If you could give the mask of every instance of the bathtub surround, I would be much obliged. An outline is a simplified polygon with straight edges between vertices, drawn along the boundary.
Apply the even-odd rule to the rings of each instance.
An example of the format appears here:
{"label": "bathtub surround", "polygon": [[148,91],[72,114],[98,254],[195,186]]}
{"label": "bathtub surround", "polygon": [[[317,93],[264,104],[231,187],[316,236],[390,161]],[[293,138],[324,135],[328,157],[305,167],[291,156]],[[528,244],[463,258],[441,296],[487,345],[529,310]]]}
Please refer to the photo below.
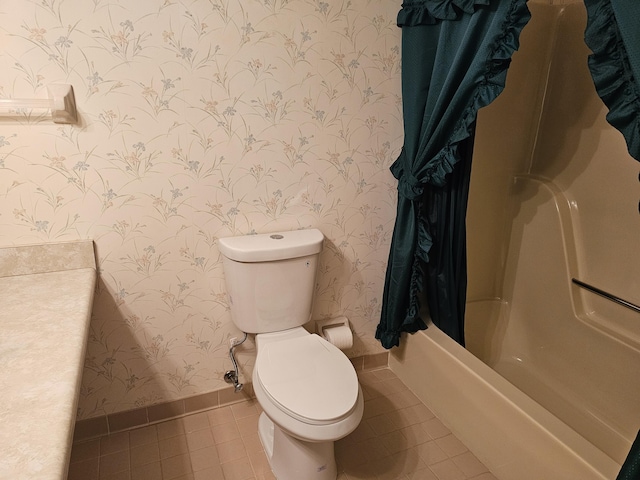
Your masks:
{"label": "bathtub surround", "polygon": [[[95,241],[99,276],[79,407],[79,419],[100,418],[226,390],[223,374],[233,366],[228,358],[229,338],[241,336],[230,320],[217,237],[316,227],[328,238],[320,262],[313,319],[348,316],[355,338],[349,357],[375,355],[384,351],[372,337],[379,319],[383,278],[395,206],[395,181],[388,169],[399,153],[402,136],[399,59],[400,31],[395,24],[399,3],[392,1],[348,0],[325,2],[314,0],[202,0],[149,2],[58,0],[51,2],[18,2],[1,11],[0,97],[43,97],[47,83],[68,83],[74,85],[79,125],[60,126],[28,114],[18,120],[0,117],[0,244],[20,244],[91,238]],[[255,353],[251,341],[237,349],[242,382],[251,378]]]}
{"label": "bathtub surround", "polygon": [[63,480],[66,476],[69,461],[87,341],[96,274],[92,241],[81,241],[55,244],[0,248],[0,359],[2,366],[0,372],[0,478],[40,480]]}

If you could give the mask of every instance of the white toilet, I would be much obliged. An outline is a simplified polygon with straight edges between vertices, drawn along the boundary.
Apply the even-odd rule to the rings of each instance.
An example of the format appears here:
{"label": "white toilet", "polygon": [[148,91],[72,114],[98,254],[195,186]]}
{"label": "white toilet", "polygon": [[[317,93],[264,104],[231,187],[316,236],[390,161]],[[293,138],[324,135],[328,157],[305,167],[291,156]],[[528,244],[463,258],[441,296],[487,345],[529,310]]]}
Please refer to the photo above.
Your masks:
{"label": "white toilet", "polygon": [[259,436],[277,480],[336,480],[337,474],[334,452],[334,442],[352,432],[360,423],[363,413],[363,396],[352,364],[343,352],[320,336],[308,333],[302,326],[310,320],[318,257],[325,237],[319,230],[310,229],[280,233],[223,238],[219,239],[233,321],[241,331],[256,334],[257,357],[253,372],[253,386],[255,395],[263,410],[259,420]]}

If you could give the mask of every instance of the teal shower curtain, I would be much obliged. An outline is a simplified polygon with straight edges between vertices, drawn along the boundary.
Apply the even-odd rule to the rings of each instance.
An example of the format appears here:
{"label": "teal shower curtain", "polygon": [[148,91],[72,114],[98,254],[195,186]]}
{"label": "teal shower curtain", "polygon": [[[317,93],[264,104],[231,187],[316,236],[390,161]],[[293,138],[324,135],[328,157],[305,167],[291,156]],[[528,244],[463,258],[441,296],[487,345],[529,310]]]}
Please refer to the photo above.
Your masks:
{"label": "teal shower curtain", "polygon": [[598,94],[609,109],[607,117],[608,122],[622,133],[625,138],[631,156],[640,162],[640,0],[585,0],[588,22],[585,34],[585,42],[593,53],[589,58],[589,66]]}
{"label": "teal shower curtain", "polygon": [[427,327],[420,310],[425,298],[432,321],[458,342],[464,344],[463,320],[466,291],[466,256],[465,219],[475,124],[478,109],[489,104],[502,92],[512,54],[517,49],[519,34],[530,17],[525,0],[415,0],[404,3],[398,15],[398,26],[402,27],[402,86],[405,135],[402,152],[390,169],[398,182],[398,206],[385,280],[381,318],[375,336],[385,348],[397,347],[402,332],[414,332]]}
{"label": "teal shower curtain", "polygon": [[[630,155],[640,162],[640,0],[585,0],[588,21],[585,33],[585,42],[593,52],[589,59],[589,67],[597,92],[609,110],[606,118],[609,123],[623,134]],[[616,480],[640,480],[640,431],[619,473]]]}

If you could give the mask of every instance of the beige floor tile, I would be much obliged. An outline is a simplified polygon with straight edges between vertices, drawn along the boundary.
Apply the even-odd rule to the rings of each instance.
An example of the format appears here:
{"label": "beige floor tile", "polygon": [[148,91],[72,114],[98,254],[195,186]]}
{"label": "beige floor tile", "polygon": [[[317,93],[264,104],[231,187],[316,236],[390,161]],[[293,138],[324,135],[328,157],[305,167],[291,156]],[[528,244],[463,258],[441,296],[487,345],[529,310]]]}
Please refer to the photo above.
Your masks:
{"label": "beige floor tile", "polygon": [[231,421],[226,423],[213,426],[212,429],[213,437],[216,444],[225,443],[237,439],[241,438],[240,432],[237,425],[235,421]]}
{"label": "beige floor tile", "polygon": [[125,432],[120,432],[105,436],[100,439],[100,455],[104,455],[129,449],[130,445],[129,440],[129,431]]}
{"label": "beige floor tile", "polygon": [[396,410],[393,405],[388,398],[383,396],[378,397],[373,399],[365,402],[365,406],[364,410],[363,419],[367,419]]}
{"label": "beige floor tile", "polygon": [[161,440],[169,438],[180,435],[184,435],[185,431],[182,419],[177,419],[164,422],[156,424],[157,430],[158,439]]}
{"label": "beige floor tile", "polygon": [[100,475],[100,480],[132,480],[131,474],[129,470],[125,470],[127,471],[123,471],[110,475],[104,476]]}
{"label": "beige floor tile", "polygon": [[422,459],[427,465],[432,465],[439,462],[446,460],[448,457],[446,453],[435,443],[435,440],[430,442],[424,443],[417,446],[415,448],[419,455]]}
{"label": "beige floor tile", "polygon": [[467,447],[457,438],[452,434],[447,435],[447,436],[439,438],[435,440],[436,443],[450,458],[456,456],[460,455],[468,451]]}
{"label": "beige floor tile", "polygon": [[[68,480],[275,480],[258,435],[258,418],[263,409],[253,400],[225,406],[168,421],[75,444],[72,451]],[[338,480],[497,480],[488,470],[395,376],[389,369],[359,372],[359,376],[365,397],[365,418],[353,433],[336,443],[336,460],[338,464]]]}
{"label": "beige floor tile", "polygon": [[98,458],[100,454],[100,439],[94,439],[92,440],[84,441],[73,445],[73,448],[71,454],[70,462],[73,463],[90,459]]}
{"label": "beige floor tile", "polygon": [[212,468],[221,463],[215,446],[208,446],[210,447],[203,448],[190,452],[190,458],[193,472],[197,472],[211,468]]}
{"label": "beige floor tile", "polygon": [[260,439],[258,433],[253,433],[253,434],[241,437],[248,455],[252,455],[250,454],[258,452],[263,452],[264,450]]}
{"label": "beige floor tile", "polygon": [[388,412],[388,413],[371,418],[366,420],[366,422],[377,436],[381,436],[401,428],[398,423],[398,416],[393,412]]}
{"label": "beige floor tile", "polygon": [[452,432],[437,418],[433,418],[421,423],[421,427],[425,430],[432,439],[440,438],[448,435]]}
{"label": "beige floor tile", "polygon": [[222,443],[216,445],[217,450],[220,461],[222,464],[242,458],[248,456],[245,448],[244,444],[241,439],[236,439],[229,442]]}
{"label": "beige floor tile", "polygon": [[419,424],[406,427],[400,430],[400,431],[407,440],[407,447],[410,448],[420,444],[425,443],[432,440],[428,433],[424,430],[420,424]]}
{"label": "beige floor tile", "polygon": [[469,480],[497,480],[497,479],[492,473],[488,472],[481,474],[478,476],[474,477],[471,479]]}
{"label": "beige floor tile", "polygon": [[209,418],[206,412],[200,412],[183,417],[182,421],[185,433],[189,433],[198,431],[210,428]]}
{"label": "beige floor tile", "polygon": [[408,480],[438,480],[435,474],[428,468],[424,468],[411,473],[407,475]]}
{"label": "beige floor tile", "polygon": [[166,458],[161,460],[162,476],[162,480],[172,480],[192,473],[191,463],[189,454],[183,454],[179,455]]}
{"label": "beige floor tile", "polygon": [[397,378],[390,378],[384,380],[375,386],[385,397],[390,397],[400,392],[407,390],[407,387]]}
{"label": "beige floor tile", "polygon": [[467,477],[464,474],[455,464],[451,459],[447,459],[447,460],[428,466],[435,474],[438,480],[466,480]]}
{"label": "beige floor tile", "polygon": [[253,470],[249,462],[245,458],[241,458],[233,461],[222,464],[222,468],[225,480],[249,480],[254,478]]}
{"label": "beige floor tile", "polygon": [[[270,472],[265,472],[260,474],[255,477],[255,480],[277,480],[275,476],[272,472],[268,471]],[[349,479],[344,479],[347,480]]]}
{"label": "beige floor tile", "polygon": [[208,429],[199,430],[191,432],[186,434],[186,438],[189,451],[194,451],[203,448],[210,447],[214,446],[213,434],[210,428],[206,428]]}
{"label": "beige floor tile", "polygon": [[263,476],[268,473],[271,473],[271,468],[265,453],[263,452],[257,452],[249,455],[250,462],[254,472],[254,476]]}
{"label": "beige floor tile", "polygon": [[99,470],[101,479],[108,476],[113,475],[120,472],[129,470],[130,462],[130,454],[129,450],[122,450],[103,456],[101,456],[99,462]]}
{"label": "beige floor tile", "polygon": [[362,441],[368,440],[372,438],[375,438],[376,434],[367,421],[361,421],[357,428],[349,435],[343,439],[338,442],[339,446],[341,442],[346,444],[354,443],[358,443]]}
{"label": "beige floor tile", "polygon": [[98,480],[99,476],[99,457],[92,458],[70,464],[69,471],[68,480]]}
{"label": "beige floor tile", "polygon": [[452,458],[453,462],[460,468],[467,478],[474,478],[479,475],[483,473],[487,473],[488,470],[484,464],[477,459],[474,454],[468,451],[460,455]]}
{"label": "beige floor tile", "polygon": [[219,464],[215,466],[199,471],[194,472],[194,480],[223,480],[224,476],[222,468]]}
{"label": "beige floor tile", "polygon": [[132,467],[131,472],[132,479],[139,480],[157,480],[162,479],[162,471],[160,461],[136,467]]}
{"label": "beige floor tile", "polygon": [[407,389],[398,392],[388,397],[391,404],[395,409],[401,409],[416,405],[420,403],[419,399],[414,393]]}
{"label": "beige floor tile", "polygon": [[360,454],[366,462],[374,462],[389,456],[389,454],[387,450],[381,442],[376,438],[362,442],[357,445],[361,447]]}
{"label": "beige floor tile", "polygon": [[364,447],[360,444],[346,444],[338,446],[335,450],[336,461],[340,470],[350,470],[355,468],[364,463],[368,462],[366,455],[363,455],[363,451]]}
{"label": "beige floor tile", "polygon": [[349,480],[375,480],[377,471],[375,466],[371,463],[363,463],[356,467],[350,468],[346,468],[344,472]]}
{"label": "beige floor tile", "polygon": [[157,425],[151,425],[149,426],[143,427],[132,430],[129,433],[130,445],[132,448],[134,447],[151,443],[158,443]]}
{"label": "beige floor tile", "polygon": [[259,414],[255,404],[258,402],[252,401],[248,401],[231,405],[231,410],[235,419],[237,420]]}
{"label": "beige floor tile", "polygon": [[188,453],[188,446],[187,442],[186,435],[179,435],[159,440],[159,451],[161,459],[169,458],[174,456],[181,455]]}
{"label": "beige floor tile", "polygon": [[213,409],[207,412],[207,417],[208,415],[210,425],[214,426],[230,422],[230,421],[234,420],[233,414],[231,410],[230,406],[225,406],[219,408]]}
{"label": "beige floor tile", "polygon": [[365,386],[368,386],[382,381],[376,374],[374,371],[370,370],[368,371],[364,371],[358,372],[358,378],[360,383]]}
{"label": "beige floor tile", "polygon": [[130,457],[131,467],[137,467],[151,463],[158,462],[160,459],[159,443],[148,443],[140,446],[132,447],[130,451]]}
{"label": "beige floor tile", "polygon": [[415,471],[424,469],[429,467],[426,463],[420,456],[417,448],[410,448],[403,452],[402,453],[403,457],[402,466],[402,473],[408,476]]}
{"label": "beige floor tile", "polygon": [[393,480],[404,477],[403,470],[403,456],[399,455],[393,455],[370,462],[375,472],[375,480]]}
{"label": "beige floor tile", "polygon": [[237,419],[236,422],[239,432],[242,437],[254,434],[258,429],[258,422],[260,415],[256,413],[251,415],[250,415]]}
{"label": "beige floor tile", "polygon": [[405,451],[409,448],[407,440],[401,431],[397,430],[381,436],[377,439],[384,445],[387,450],[389,454],[394,454]]}

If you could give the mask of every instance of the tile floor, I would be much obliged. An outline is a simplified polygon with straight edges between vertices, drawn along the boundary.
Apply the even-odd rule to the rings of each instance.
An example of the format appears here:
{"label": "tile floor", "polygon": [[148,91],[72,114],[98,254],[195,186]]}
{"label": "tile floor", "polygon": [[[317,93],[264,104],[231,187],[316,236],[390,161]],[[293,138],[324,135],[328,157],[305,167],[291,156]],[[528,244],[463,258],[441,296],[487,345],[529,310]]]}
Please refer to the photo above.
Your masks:
{"label": "tile floor", "polygon": [[[246,401],[168,421],[77,443],[73,446],[68,480],[274,480],[257,434],[257,421],[261,410],[256,401]],[[336,455],[340,480],[496,480],[483,464],[419,401],[389,369],[358,372],[365,397],[365,410],[363,420],[356,431],[336,443]]]}

